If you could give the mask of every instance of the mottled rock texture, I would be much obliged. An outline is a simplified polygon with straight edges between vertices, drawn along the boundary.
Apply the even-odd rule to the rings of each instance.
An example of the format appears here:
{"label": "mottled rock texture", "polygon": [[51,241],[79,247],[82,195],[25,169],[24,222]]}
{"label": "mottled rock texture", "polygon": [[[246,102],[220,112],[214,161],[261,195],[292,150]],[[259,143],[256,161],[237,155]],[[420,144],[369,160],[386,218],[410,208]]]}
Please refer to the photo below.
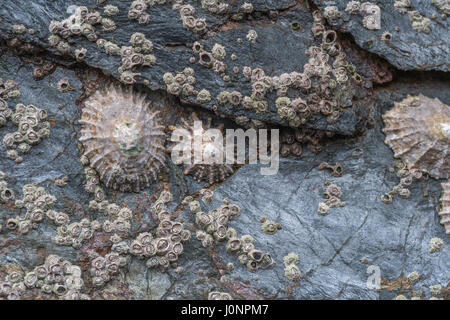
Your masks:
{"label": "mottled rock texture", "polygon": [[[10,270],[18,267],[26,272],[43,263],[46,256],[56,254],[81,267],[85,283],[83,291],[97,299],[206,299],[210,291],[228,292],[236,299],[393,299],[398,295],[431,297],[429,286],[439,284],[444,288],[439,297],[448,298],[450,255],[448,238],[438,216],[442,181],[433,179],[412,184],[410,199],[395,198],[392,204],[384,204],[379,198],[399,182],[393,169],[393,153],[385,143],[381,115],[407,96],[422,94],[450,105],[450,78],[446,72],[422,72],[426,70],[448,71],[448,20],[435,19],[430,34],[416,33],[407,17],[399,15],[391,5],[377,0],[382,10],[382,29],[373,31],[363,28],[359,17],[345,20],[334,28],[353,34],[354,40],[343,37],[343,46],[349,59],[364,78],[363,85],[336,123],[330,125],[323,116],[307,124],[310,128],[333,131],[338,134],[328,141],[319,155],[305,149],[302,156],[281,159],[278,173],[271,176],[260,176],[261,165],[243,165],[225,182],[213,186],[215,197],[212,203],[202,204],[204,211],[219,207],[225,197],[241,207],[241,215],[228,223],[240,235],[251,234],[257,248],[272,255],[275,265],[270,269],[250,273],[233,254],[226,252],[224,242],[206,250],[194,236],[186,243],[177,263],[184,271],[147,269],[144,261],[130,255],[127,265],[102,288],[95,288],[90,281],[88,251],[92,249],[103,256],[112,248],[109,236],[100,231],[79,249],[55,245],[56,227],[47,220],[26,235],[15,234],[5,228],[6,220],[21,212],[12,205],[0,204],[0,282]],[[56,209],[68,213],[72,222],[86,218],[104,221],[105,216],[87,207],[93,197],[84,190],[85,177],[79,146],[81,108],[86,91],[84,75],[95,67],[117,79],[120,57],[107,55],[94,44],[80,37],[69,39],[73,49],[84,47],[88,49],[84,63],[77,63],[73,57],[63,57],[48,44],[48,25],[52,19],[61,20],[70,15],[66,11],[69,5],[95,6],[95,1],[62,1],[30,0],[25,7],[23,1],[5,0],[0,9],[0,78],[19,82],[21,97],[8,99],[11,108],[18,103],[33,104],[47,111],[52,125],[50,136],[26,154],[19,165],[5,156],[6,148],[0,142],[0,170],[6,174],[8,185],[20,200],[24,184],[35,183],[57,198]],[[210,70],[189,62],[192,43],[200,39],[209,50],[217,42],[225,45],[230,70],[233,65],[261,67],[271,76],[301,68],[309,58],[303,53],[313,42],[311,31],[313,3],[290,1],[252,1],[255,10],[248,18],[237,22],[226,16],[213,15],[202,9],[199,1],[191,1],[198,11],[198,15],[206,18],[208,33],[198,34],[183,28],[179,15],[169,4],[157,5],[150,9],[150,23],[143,26],[129,20],[127,14],[131,1],[107,0],[119,8],[119,14],[112,18],[117,26],[116,31],[101,36],[127,46],[131,33],[142,32],[154,43],[155,66],[139,70],[143,77],[136,86],[156,103],[164,106],[164,127],[175,125],[194,110],[203,118],[212,117],[214,122],[224,122],[228,128],[236,125],[229,120],[241,115],[264,121],[276,128],[285,123],[277,114],[272,96],[270,111],[261,114],[228,106],[219,108],[216,114],[210,111],[215,102],[198,104],[195,99],[182,101],[166,93],[162,77],[165,72],[177,73],[188,67],[195,68],[196,88],[207,88],[214,97],[222,90],[250,92],[249,83],[233,78],[227,82]],[[138,193],[121,193],[106,189],[108,201],[129,206],[133,211],[131,233],[133,237],[158,225],[151,208],[159,192],[168,186],[174,197],[171,211],[188,195],[194,195],[206,184],[196,182],[167,156],[168,165],[156,183]],[[323,201],[326,180],[342,188],[343,207],[333,208],[327,216],[318,215],[317,206]],[[292,252],[298,253],[302,279],[292,283],[284,274],[283,257]],[[39,57],[54,62],[56,70],[38,81],[32,79],[34,64],[42,65]],[[367,287],[369,266],[379,267],[382,287],[378,290]],[[344,170],[342,177],[332,177],[329,171],[318,169],[321,162],[333,163],[342,162]],[[259,219],[263,216],[280,224],[282,228],[272,235],[263,233]],[[411,1],[416,9],[429,16],[437,11],[430,1]],[[430,238],[442,238],[445,244],[441,251],[430,253]],[[336,5],[344,12],[346,1],[313,1],[321,10],[326,5]],[[13,33],[13,24],[23,24],[37,32],[19,35]],[[392,47],[379,41],[379,37],[386,29],[393,34]],[[56,86],[61,79],[67,79],[74,90],[61,93]],[[195,217],[187,209],[180,213],[186,225],[194,226]],[[17,128],[9,121],[0,131],[0,138]],[[258,38],[255,44],[246,41],[249,29],[257,30]],[[413,271],[419,272],[420,279],[412,285],[405,277]],[[67,175],[67,186],[59,187],[53,181]],[[289,23],[298,20],[302,27],[300,31],[291,30]],[[235,271],[225,271],[227,263],[233,263]],[[402,28],[400,33],[391,30],[397,23]],[[234,13],[243,0],[229,8]],[[26,44],[35,45],[35,49],[22,50]],[[365,42],[371,38],[374,46],[366,47]],[[233,51],[238,58],[234,63],[230,57]],[[242,45],[235,42],[238,37],[243,39]]]}

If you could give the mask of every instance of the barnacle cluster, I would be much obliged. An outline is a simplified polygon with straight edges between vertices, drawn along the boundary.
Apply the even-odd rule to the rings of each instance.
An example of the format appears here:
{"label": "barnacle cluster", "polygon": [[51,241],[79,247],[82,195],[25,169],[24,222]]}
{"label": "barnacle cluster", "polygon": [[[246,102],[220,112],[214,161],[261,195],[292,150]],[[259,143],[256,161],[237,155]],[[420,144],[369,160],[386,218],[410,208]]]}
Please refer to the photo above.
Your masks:
{"label": "barnacle cluster", "polygon": [[442,186],[442,196],[440,200],[441,200],[441,210],[439,211],[440,221],[441,224],[445,226],[446,234],[450,234],[450,182],[448,181],[446,182],[441,184]]}
{"label": "barnacle cluster", "polygon": [[303,149],[302,145],[306,145],[307,149],[314,153],[320,153],[322,149],[326,139],[331,137],[335,134],[329,131],[315,130],[307,128],[300,129],[283,129],[281,133],[280,140],[281,143],[280,148],[280,154],[282,157],[286,157],[290,155],[301,156]]}
{"label": "barnacle cluster", "polygon": [[150,7],[155,3],[154,1],[144,0],[136,0],[131,3],[130,8],[128,12],[128,18],[132,20],[137,20],[139,24],[145,24],[149,23],[150,15],[145,11]]}
{"label": "barnacle cluster", "polygon": [[224,81],[229,80],[229,77],[226,72],[227,70],[227,66],[224,60],[226,56],[226,50],[224,46],[220,44],[216,43],[211,50],[212,51],[207,51],[204,47],[200,42],[197,41],[193,43],[192,49],[194,53],[198,55],[198,63],[203,66],[207,68],[212,68],[214,72],[220,75]]}
{"label": "barnacle cluster", "polygon": [[104,257],[94,251],[88,253],[92,259],[90,266],[89,271],[91,278],[92,284],[97,287],[101,287],[106,283],[111,280],[111,277],[119,272],[120,267],[124,267],[127,263],[127,258],[115,252],[107,253]]}
{"label": "barnacle cluster", "polygon": [[250,272],[256,272],[259,268],[266,269],[271,267],[274,263],[273,259],[269,253],[264,253],[260,250],[255,248],[254,243],[254,238],[250,235],[245,235],[238,237],[236,230],[228,225],[230,220],[240,215],[240,206],[231,203],[226,197],[223,201],[223,205],[206,213],[202,211],[200,202],[192,199],[184,199],[189,205],[190,211],[196,215],[195,223],[203,229],[196,232],[196,238],[201,241],[202,245],[207,248],[212,247],[215,242],[221,242],[227,240],[226,246],[226,250],[236,255],[241,263],[245,265]]}
{"label": "barnacle cluster", "polygon": [[342,176],[344,171],[343,166],[344,165],[340,162],[338,162],[334,165],[332,165],[326,162],[321,162],[318,168],[319,170],[323,170],[327,169],[331,171],[332,176],[336,177],[340,177]]}
{"label": "barnacle cluster", "polygon": [[233,300],[233,299],[230,294],[225,292],[214,291],[208,293],[208,300]]}
{"label": "barnacle cluster", "polygon": [[[202,32],[206,31],[206,20],[203,18],[196,18],[195,15],[196,11],[194,7],[188,4],[183,4],[185,5],[180,4],[175,6],[175,10],[179,11],[183,27],[187,29],[191,30],[195,32]],[[210,2],[216,2],[214,0]]]}
{"label": "barnacle cluster", "polygon": [[409,168],[403,161],[397,160],[394,163],[394,165],[397,169],[397,175],[400,179],[400,182],[395,186],[394,186],[392,190],[385,194],[381,196],[381,201],[387,204],[392,203],[394,195],[397,194],[404,198],[409,198],[411,193],[409,188],[414,181],[420,179],[424,176],[421,170],[414,168]]}
{"label": "barnacle cluster", "polygon": [[16,300],[21,298],[26,292],[30,292],[47,299],[54,297],[64,300],[90,300],[89,295],[82,293],[84,282],[81,276],[81,268],[72,264],[68,261],[57,255],[48,255],[43,265],[36,266],[33,270],[24,274],[20,271],[13,271],[9,273],[4,281],[0,281],[0,296],[4,296],[9,300]]}
{"label": "barnacle cluster", "polygon": [[450,15],[450,4],[448,0],[432,0],[432,4],[438,8],[442,13],[443,14],[447,16]]}
{"label": "barnacle cluster", "polygon": [[383,119],[385,123],[385,127],[383,131],[386,135],[385,143],[389,145],[394,152],[394,157],[399,158],[405,163],[407,169],[411,169],[415,168],[427,173],[434,178],[449,178],[450,174],[450,158],[449,154],[450,132],[450,108],[437,99],[432,99],[420,94],[419,96],[409,96],[401,102],[396,102],[394,108],[384,114]]}
{"label": "barnacle cluster", "polygon": [[17,89],[18,85],[14,80],[8,80],[4,81],[0,77],[0,128],[4,126],[13,113],[12,109],[8,107],[7,99],[17,97],[21,94]]}
{"label": "barnacle cluster", "polygon": [[68,218],[64,220],[58,217],[58,213],[54,211],[51,211],[46,214],[51,219],[58,225],[57,232],[58,233],[55,237],[54,240],[57,245],[66,246],[71,246],[75,249],[80,249],[83,243],[93,237],[95,231],[101,230],[101,224],[96,220],[92,221],[88,218],[84,218],[78,222],[72,222],[71,224]]}
{"label": "barnacle cluster", "polygon": [[[413,29],[419,32],[427,33],[427,34],[431,32],[431,19],[424,16],[418,11],[412,9],[410,0],[398,0],[394,2],[394,6],[400,14],[408,14],[409,19],[411,23]],[[447,2],[447,7],[450,12],[450,6],[446,0],[441,1],[439,0],[433,0],[433,4],[437,5],[438,2],[441,3]]]}
{"label": "barnacle cluster", "polygon": [[265,233],[271,235],[275,234],[278,230],[282,229],[282,228],[281,224],[274,222],[276,221],[269,220],[266,216],[262,216],[260,220],[261,224],[261,230]]}
{"label": "barnacle cluster", "polygon": [[422,32],[427,34],[431,32],[431,20],[423,15],[419,12],[414,10],[413,11],[409,11],[408,14],[410,21],[412,25],[412,28],[419,32]]}
{"label": "barnacle cluster", "polygon": [[188,67],[181,72],[179,72],[174,75],[168,72],[163,75],[163,80],[167,87],[167,92],[174,95],[182,97],[187,97],[191,95],[197,95],[198,91],[194,87],[195,81],[196,83],[195,73],[193,69]]}
{"label": "barnacle cluster", "polygon": [[156,61],[156,57],[154,55],[150,54],[153,50],[153,44],[150,40],[146,39],[145,35],[141,33],[133,33],[130,38],[130,42],[132,46],[122,46],[120,49],[120,55],[122,58],[122,63],[118,70],[120,75],[120,79],[123,83],[128,84],[132,84],[136,82],[135,77],[141,74],[135,72],[136,67],[141,66],[150,67],[154,65]]}
{"label": "barnacle cluster", "polygon": [[[264,98],[266,93],[275,90],[278,97],[274,103],[281,118],[286,119],[291,127],[297,127],[306,123],[312,115],[321,114],[327,117],[327,121],[331,123],[338,121],[340,108],[343,107],[339,97],[342,91],[351,92],[353,83],[358,84],[362,81],[361,76],[355,72],[354,66],[348,62],[339,42],[336,31],[326,29],[322,15],[318,10],[313,13],[314,22],[311,30],[315,38],[320,38],[321,46],[310,46],[305,53],[310,57],[308,61],[303,67],[303,73],[296,72],[286,73],[273,77],[266,77],[263,71],[259,68],[246,71],[252,82],[252,95],[253,107],[260,112],[266,109]],[[300,94],[293,98],[288,97],[287,93],[290,87]],[[243,97],[249,101],[245,104],[250,105],[250,99]]]}
{"label": "barnacle cluster", "polygon": [[283,262],[285,267],[284,270],[285,275],[289,280],[294,281],[298,281],[300,280],[302,275],[300,269],[298,268],[299,258],[297,254],[292,252],[287,255],[283,257]]}
{"label": "barnacle cluster", "polygon": [[[124,238],[128,238],[131,227],[131,221],[133,214],[132,210],[127,207],[121,207],[116,204],[109,202],[106,198],[105,192],[99,184],[99,179],[96,171],[89,167],[85,167],[85,173],[86,179],[85,190],[94,195],[94,200],[89,201],[89,208],[104,214],[107,218],[102,225],[97,221],[89,222],[84,219],[84,228],[90,229],[84,231],[92,236],[93,232],[101,228],[105,234],[111,235],[110,240],[115,244],[120,242]],[[79,246],[83,240],[89,239],[90,237],[83,239],[83,232],[75,234],[75,239],[78,235],[80,236],[76,243]],[[78,226],[83,226],[83,219],[80,223],[76,223],[77,229],[80,230]]]}
{"label": "barnacle cluster", "polygon": [[209,11],[210,13],[219,14],[223,14],[227,12],[228,10],[228,4],[225,3],[219,0],[201,0],[201,3],[202,9]]}
{"label": "barnacle cluster", "polygon": [[72,49],[68,42],[62,39],[67,39],[72,36],[82,35],[88,40],[92,42],[96,42],[98,38],[94,25],[102,24],[104,31],[110,31],[116,29],[113,21],[109,19],[102,19],[100,13],[96,11],[90,12],[88,8],[84,6],[79,6],[74,9],[74,13],[62,21],[52,20],[49,26],[49,30],[52,35],[48,39],[50,45],[56,47],[58,51],[64,54],[71,54]]}
{"label": "barnacle cluster", "polygon": [[29,61],[36,66],[34,67],[33,72],[33,78],[36,80],[40,80],[44,78],[46,76],[52,73],[53,73],[56,68],[56,64],[54,62],[43,60],[45,59],[38,58],[40,59],[34,59]]}
{"label": "barnacle cluster", "polygon": [[80,122],[82,127],[80,140],[84,148],[84,161],[97,172],[101,181],[108,187],[125,192],[136,191],[149,186],[151,182],[157,179],[158,173],[165,163],[165,154],[164,145],[165,137],[159,113],[143,93],[136,92],[133,88],[127,88],[111,85],[104,91],[96,91],[85,103]]}
{"label": "barnacle cluster", "polygon": [[338,207],[346,205],[345,204],[345,202],[341,201],[342,191],[340,187],[335,184],[327,182],[325,182],[326,187],[325,190],[325,194],[327,198],[327,199],[319,203],[317,212],[321,215],[327,215],[329,212],[330,208]]}
{"label": "barnacle cluster", "polygon": [[[10,230],[16,230],[21,234],[26,234],[32,229],[36,229],[38,226],[46,217],[51,220],[57,225],[65,223],[69,221],[68,215],[64,213],[51,210],[57,199],[52,195],[46,193],[44,188],[33,184],[28,184],[23,186],[22,190],[23,192],[23,198],[15,200],[15,207],[19,209],[25,208],[26,210],[25,215],[22,217],[19,215],[6,221],[6,227]],[[5,187],[5,192],[13,195],[9,197],[12,201],[14,198],[14,194]]]}
{"label": "barnacle cluster", "polygon": [[158,216],[159,222],[155,235],[149,232],[140,233],[131,243],[129,247],[129,252],[133,255],[147,260],[146,264],[148,268],[160,267],[165,269],[171,266],[176,267],[178,258],[184,250],[183,243],[189,240],[191,236],[190,230],[184,229],[183,223],[175,221],[173,213],[168,210],[167,206],[173,199],[172,194],[168,191],[163,191],[152,207],[154,213]]}
{"label": "barnacle cluster", "polygon": [[371,2],[367,2],[361,3],[357,1],[350,1],[347,5],[345,11],[350,13],[354,15],[358,14],[363,16],[363,26],[370,30],[377,30],[381,28],[381,10],[379,6]]}
{"label": "barnacle cluster", "polygon": [[9,202],[14,201],[15,197],[13,190],[12,191],[9,187],[8,189],[8,184],[5,180],[6,175],[5,174],[4,172],[0,171],[0,204]]}
{"label": "barnacle cluster", "polygon": [[[184,152],[178,163],[183,163],[184,169],[184,174],[193,176],[197,181],[206,181],[210,184],[223,181],[229,176],[234,173],[235,169],[234,164],[224,163],[219,156],[225,154],[224,149],[225,139],[222,135],[222,141],[216,141],[217,137],[207,131],[212,128],[210,117],[204,125],[200,120],[194,112],[189,119],[181,119],[182,123],[181,127],[170,128],[177,131],[176,137],[172,136],[172,141],[178,143],[171,147],[172,153]],[[201,123],[201,128],[195,128],[195,123]],[[223,131],[223,125],[220,125],[216,130]],[[198,159],[197,154],[201,155],[203,159]],[[201,150],[195,150],[196,145]]]}
{"label": "barnacle cluster", "polygon": [[7,154],[8,158],[19,163],[23,161],[23,157],[18,154],[24,154],[29,152],[32,146],[38,144],[50,135],[50,124],[46,110],[42,109],[30,104],[26,106],[22,104],[17,104],[15,111],[11,116],[11,121],[19,127],[16,132],[6,134],[3,138],[3,144],[8,149]]}
{"label": "barnacle cluster", "polygon": [[399,13],[406,14],[411,8],[411,4],[410,0],[396,0],[394,3],[394,7],[396,8]]}

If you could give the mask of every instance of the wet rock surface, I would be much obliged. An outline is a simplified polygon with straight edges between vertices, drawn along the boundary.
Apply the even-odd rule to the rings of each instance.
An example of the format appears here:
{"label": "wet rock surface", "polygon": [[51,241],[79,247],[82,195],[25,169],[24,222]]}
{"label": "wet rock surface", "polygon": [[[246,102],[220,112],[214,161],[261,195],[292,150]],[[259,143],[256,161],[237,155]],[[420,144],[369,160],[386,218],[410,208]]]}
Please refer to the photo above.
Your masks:
{"label": "wet rock surface", "polygon": [[[364,86],[356,91],[351,108],[344,111],[336,123],[330,125],[323,116],[308,123],[308,127],[338,133],[326,143],[321,153],[315,154],[305,149],[301,157],[281,158],[278,174],[266,176],[259,174],[263,164],[244,165],[223,183],[211,186],[216,196],[211,203],[201,203],[205,213],[220,206],[225,198],[240,206],[241,214],[228,223],[239,235],[250,234],[261,251],[270,253],[275,263],[273,267],[252,273],[221,242],[205,249],[195,237],[195,216],[187,208],[178,214],[192,234],[177,262],[179,268],[170,268],[166,271],[147,268],[146,261],[127,254],[127,264],[102,287],[95,287],[89,274],[90,252],[94,251],[103,256],[111,251],[111,237],[100,230],[79,249],[55,244],[57,227],[46,219],[25,236],[6,229],[6,220],[25,212],[11,204],[0,204],[0,282],[17,267],[26,273],[42,263],[49,254],[56,254],[81,267],[84,281],[83,292],[95,299],[206,299],[210,291],[228,292],[236,299],[393,299],[401,293],[407,297],[448,298],[450,255],[448,238],[438,216],[442,180],[425,179],[412,183],[410,198],[395,197],[391,204],[382,203],[381,196],[398,184],[392,152],[384,142],[382,114],[408,95],[424,95],[450,105],[450,79],[445,72],[403,72],[394,69],[448,71],[448,48],[443,30],[447,21],[435,20],[430,34],[401,33],[401,37],[413,37],[421,47],[434,41],[436,51],[429,47],[419,55],[411,43],[401,40],[396,46],[407,46],[412,53],[386,48],[385,44],[375,40],[372,48],[365,47],[362,42],[384,30],[372,31],[363,28],[357,17],[346,24],[357,45],[347,39],[343,42],[348,58],[364,78]],[[23,156],[23,162],[17,163],[7,158],[5,146],[0,142],[0,168],[17,199],[22,199],[22,186],[35,183],[57,198],[54,209],[68,214],[72,222],[86,218],[106,221],[105,215],[88,207],[93,196],[85,190],[84,168],[80,160],[80,117],[86,90],[85,74],[97,68],[117,79],[120,57],[107,55],[94,44],[78,36],[68,40],[74,48],[85,47],[89,50],[83,64],[62,56],[47,44],[49,21],[66,19],[68,5],[86,5],[85,1],[64,2],[33,0],[25,9],[20,1],[10,0],[0,10],[0,37],[10,45],[1,44],[0,78],[19,82],[20,97],[6,99],[13,110],[17,103],[32,104],[47,111],[51,127],[51,134]],[[272,75],[296,70],[309,60],[304,51],[314,42],[310,30],[313,19],[308,6],[287,1],[252,1],[255,10],[248,18],[237,22],[229,17],[219,17],[201,9],[200,3],[192,2],[200,14],[206,17],[209,32],[200,35],[182,27],[179,14],[168,5],[156,5],[148,10],[152,21],[144,27],[127,19],[129,2],[107,1],[119,7],[119,14],[113,18],[119,28],[106,36],[124,46],[133,32],[144,32],[153,43],[157,62],[153,67],[140,69],[143,78],[136,87],[149,95],[153,102],[165,107],[164,126],[174,125],[194,110],[203,118],[210,117],[231,127],[232,123],[225,119],[242,115],[274,125],[286,124],[277,114],[275,107],[262,114],[229,106],[219,107],[217,114],[210,112],[214,103],[202,104],[168,95],[162,77],[165,72],[179,72],[189,66],[194,68],[198,88],[208,88],[214,97],[222,90],[252,90],[248,82],[233,77],[227,82],[210,70],[189,62],[192,43],[200,39],[210,50],[215,43],[225,44],[231,70],[233,63],[230,57],[234,51],[239,66],[259,66]],[[154,230],[159,223],[151,207],[162,190],[168,187],[175,198],[169,209],[175,211],[186,196],[195,195],[206,185],[195,181],[168,157],[167,166],[156,183],[138,193],[122,193],[106,189],[108,201],[133,209],[129,241],[142,232]],[[326,216],[318,214],[318,204],[325,200],[326,181],[341,187],[344,206],[331,208]],[[301,279],[295,283],[286,277],[283,259],[290,251],[298,254]],[[33,70],[43,64],[35,56],[54,61],[56,69],[39,80],[33,79]],[[39,47],[41,52],[34,56],[21,52],[9,42],[15,37]],[[281,229],[272,235],[262,232],[260,219],[263,215],[281,225]],[[342,163],[344,171],[341,177],[332,176],[330,171],[318,169],[321,162]],[[14,34],[11,27],[18,22],[36,30],[36,34]],[[380,271],[381,288],[377,290],[369,286],[374,268]],[[430,239],[443,238],[444,247],[430,254]],[[245,40],[249,29],[257,30],[258,40],[253,44]],[[59,92],[57,83],[66,78],[73,90]],[[10,120],[0,131],[0,137],[17,129]],[[399,17],[379,4],[385,21]],[[413,4],[424,13],[435,13],[434,6]],[[56,186],[55,179],[68,176],[66,186]],[[298,20],[302,26],[301,31],[293,31],[289,24]],[[410,281],[405,277],[415,271],[420,275],[418,280]],[[443,289],[437,294],[428,287],[440,284]],[[393,66],[364,50],[377,54],[390,62]],[[341,10],[346,1],[335,1]],[[237,12],[238,6],[230,6],[230,13]],[[243,45],[236,42],[238,36],[244,40]],[[403,28],[412,28],[408,19]],[[233,272],[226,266],[233,263]],[[322,9],[321,1],[314,1]]]}

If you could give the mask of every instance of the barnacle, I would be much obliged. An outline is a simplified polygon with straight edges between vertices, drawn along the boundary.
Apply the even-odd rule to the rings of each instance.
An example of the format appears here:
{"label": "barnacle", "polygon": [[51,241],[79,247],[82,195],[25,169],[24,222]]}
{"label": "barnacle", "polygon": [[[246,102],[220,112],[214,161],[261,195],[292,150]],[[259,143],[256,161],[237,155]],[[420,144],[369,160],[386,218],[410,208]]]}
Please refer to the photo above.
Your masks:
{"label": "barnacle", "polygon": [[243,12],[248,14],[252,12],[253,11],[253,7],[252,3],[244,2],[240,7],[239,9]]}
{"label": "barnacle", "polygon": [[429,252],[432,253],[439,251],[441,251],[444,246],[444,241],[440,238],[435,237],[435,238],[430,239],[430,247]]}
{"label": "barnacle", "polygon": [[106,15],[110,16],[114,16],[118,14],[119,10],[117,6],[111,5],[107,5],[104,7],[104,11]]}
{"label": "barnacle", "polygon": [[284,271],[287,278],[292,281],[298,281],[300,280],[302,275],[297,265],[299,262],[299,258],[297,254],[292,252],[287,255],[283,257],[283,262],[285,266]]}
{"label": "barnacle", "polygon": [[255,43],[258,37],[258,35],[256,31],[252,29],[253,30],[249,30],[246,36],[247,40],[253,43]]}
{"label": "barnacle", "polygon": [[381,10],[379,6],[373,3],[369,2],[366,2],[362,3],[360,8],[360,12],[363,16],[363,23],[364,27],[370,30],[377,30],[381,28]]}
{"label": "barnacle", "polygon": [[159,112],[154,109],[144,94],[135,91],[131,88],[126,88],[110,85],[106,91],[96,91],[85,103],[80,122],[82,126],[82,134],[80,138],[85,150],[84,154],[90,161],[90,166],[96,170],[105,185],[114,189],[124,191],[138,191],[143,188],[149,186],[165,163],[164,146],[164,136],[163,128],[160,124]]}
{"label": "barnacle", "polygon": [[446,234],[450,234],[450,182],[448,181],[446,182],[441,184],[442,186],[442,190],[441,205],[442,207],[439,213],[440,219],[440,223],[445,226]]}
{"label": "barnacle", "polygon": [[26,32],[27,30],[25,26],[21,24],[19,25],[16,24],[12,26],[13,28],[14,33],[18,34],[22,34]]}
{"label": "barnacle", "polygon": [[208,293],[208,300],[233,300],[233,299],[229,293],[214,291]]}
{"label": "barnacle", "polygon": [[198,93],[197,97],[197,101],[201,103],[206,103],[210,101],[211,101],[211,96],[208,90],[204,89],[203,89]]}
{"label": "barnacle", "polygon": [[[182,126],[173,128],[176,133],[176,137],[172,136],[172,141],[179,143],[171,147],[172,153],[183,152],[182,159],[178,159],[178,163],[183,163],[184,167],[184,173],[187,175],[192,174],[197,181],[207,181],[211,184],[223,181],[234,172],[234,165],[225,163],[219,157],[225,153],[223,144],[226,140],[222,137],[222,141],[215,141],[219,138],[207,131],[210,129],[215,129],[213,133],[217,133],[217,130],[223,131],[223,124],[216,129],[211,127],[211,118],[204,125],[194,112],[189,120],[182,120]],[[195,150],[198,141],[200,150]],[[195,127],[196,122],[201,127]],[[202,155],[199,160],[197,155]]]}
{"label": "barnacle", "polygon": [[276,232],[282,228],[281,225],[273,221],[269,220],[268,220],[266,216],[262,216],[260,220],[261,224],[261,230],[265,233],[271,235],[275,234]]}
{"label": "barnacle", "polygon": [[226,56],[226,51],[224,46],[217,43],[213,46],[213,47],[211,52],[214,58],[219,60],[223,60]]}
{"label": "barnacle", "polygon": [[426,172],[436,178],[448,178],[450,175],[450,157],[449,153],[450,133],[450,108],[437,99],[431,99],[421,94],[418,96],[409,96],[401,102],[396,102],[394,108],[384,114],[383,119],[385,123],[385,127],[383,131],[386,135],[385,143],[389,145],[394,152],[394,157],[399,158],[406,164],[409,169],[415,168]]}

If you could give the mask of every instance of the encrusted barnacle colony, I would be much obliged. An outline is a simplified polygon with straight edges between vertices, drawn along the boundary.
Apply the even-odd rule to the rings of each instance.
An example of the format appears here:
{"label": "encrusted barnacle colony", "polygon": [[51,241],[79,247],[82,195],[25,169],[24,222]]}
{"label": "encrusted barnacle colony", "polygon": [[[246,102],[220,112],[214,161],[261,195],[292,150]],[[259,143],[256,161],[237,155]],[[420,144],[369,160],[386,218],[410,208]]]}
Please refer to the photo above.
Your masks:
{"label": "encrusted barnacle colony", "polygon": [[46,257],[44,264],[36,266],[33,270],[25,274],[21,271],[15,271],[9,272],[4,281],[0,281],[0,297],[4,296],[8,300],[15,300],[20,299],[23,295],[37,291],[37,295],[41,298],[48,299],[54,297],[64,300],[90,300],[89,295],[81,292],[84,287],[84,282],[82,277],[81,268],[73,264],[59,256],[55,255],[50,255]]}
{"label": "encrusted barnacle colony", "polygon": [[173,199],[172,193],[164,190],[152,207],[153,211],[157,215],[160,222],[156,230],[155,236],[149,232],[140,233],[130,244],[129,251],[132,255],[147,259],[146,265],[149,268],[159,267],[165,269],[170,266],[177,267],[178,258],[184,251],[183,243],[188,241],[191,236],[190,230],[184,229],[184,225],[180,222],[175,220],[172,213],[168,211],[167,206]]}
{"label": "encrusted barnacle colony", "polygon": [[89,161],[90,167],[96,170],[100,178],[107,187],[127,192],[136,191],[149,186],[152,181],[156,180],[158,173],[165,163],[165,153],[164,146],[165,136],[158,111],[154,109],[144,94],[135,91],[131,88],[127,88],[111,85],[104,91],[96,91],[85,103],[80,122],[82,127],[80,140],[84,147],[84,155]]}
{"label": "encrusted barnacle colony", "polygon": [[[218,138],[208,132],[212,127],[210,118],[204,125],[194,112],[189,120],[182,119],[182,124],[180,128],[176,127],[171,127],[177,134],[176,139],[181,139],[175,145],[171,147],[171,151],[176,153],[182,151],[179,146],[183,146],[183,151],[190,150],[190,151],[178,158],[184,166],[184,174],[191,175],[198,181],[206,181],[210,184],[223,181],[235,171],[235,165],[226,163],[218,155],[225,154],[225,138],[222,137],[223,141],[214,141]],[[223,124],[215,129],[223,132]],[[198,147],[202,150],[196,150],[196,141],[200,142]],[[195,128],[195,123],[200,123],[201,127]],[[198,159],[197,154],[201,154],[201,159]]]}
{"label": "encrusted barnacle colony", "polygon": [[[196,232],[196,237],[201,243],[203,247],[208,248],[213,247],[214,243],[218,243],[227,240],[226,246],[226,250],[236,255],[240,263],[246,266],[250,272],[256,272],[259,268],[266,269],[271,267],[275,264],[269,253],[264,253],[260,250],[255,248],[253,236],[247,234],[239,237],[235,229],[228,226],[229,222],[240,215],[240,206],[231,203],[227,197],[223,201],[223,205],[206,213],[202,211],[200,202],[191,198],[193,197],[186,197],[183,202],[189,204],[189,209],[195,216],[195,223],[203,229]],[[208,197],[206,200],[208,203],[213,196],[213,191],[208,191]],[[203,201],[205,202],[205,197],[203,196]]]}
{"label": "encrusted barnacle colony", "polygon": [[441,205],[442,207],[439,213],[440,219],[440,223],[445,226],[446,234],[450,234],[450,181],[445,182],[447,183],[442,183],[442,187],[443,193],[441,199]]}
{"label": "encrusted barnacle colony", "polygon": [[450,156],[449,152],[450,138],[450,107],[444,104],[437,99],[431,99],[421,94],[418,96],[409,96],[401,102],[395,103],[395,107],[383,115],[383,119],[385,123],[385,127],[383,131],[386,135],[385,143],[389,145],[394,151],[394,157],[399,158],[405,163],[408,169],[417,168],[427,173],[434,178],[449,178],[450,174]]}
{"label": "encrusted barnacle colony", "polygon": [[335,184],[329,183],[330,182],[325,182],[326,187],[325,192],[327,199],[319,203],[317,212],[321,215],[327,215],[329,212],[330,208],[345,206],[345,202],[341,201],[342,191],[340,187]]}
{"label": "encrusted barnacle colony", "polygon": [[26,106],[22,104],[17,104],[15,111],[11,116],[11,121],[19,127],[16,132],[6,134],[3,138],[3,144],[8,149],[7,154],[8,158],[18,163],[22,162],[23,158],[19,154],[24,154],[29,152],[32,146],[38,144],[50,135],[50,124],[46,110],[42,109],[30,104]]}

